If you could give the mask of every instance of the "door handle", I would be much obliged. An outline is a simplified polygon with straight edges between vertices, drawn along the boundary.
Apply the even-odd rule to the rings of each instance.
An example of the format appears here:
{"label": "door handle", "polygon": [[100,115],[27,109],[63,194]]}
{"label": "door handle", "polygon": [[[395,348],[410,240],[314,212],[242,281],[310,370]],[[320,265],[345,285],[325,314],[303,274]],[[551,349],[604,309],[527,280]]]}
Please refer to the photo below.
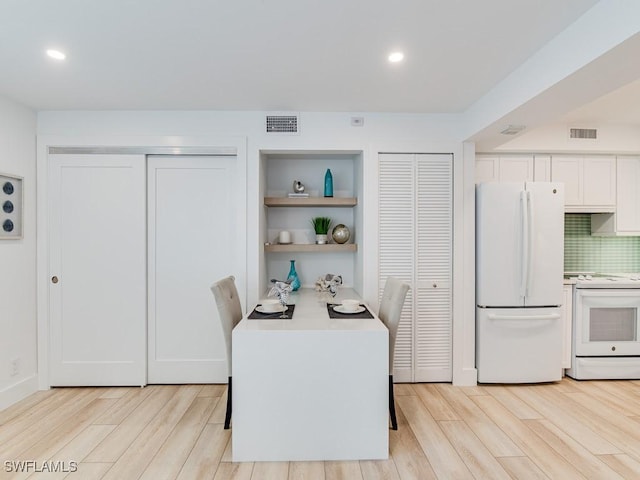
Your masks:
{"label": "door handle", "polygon": [[53,284],[57,284],[59,280],[57,276],[53,276],[51,279],[51,281]]}
{"label": "door handle", "polygon": [[528,272],[529,262],[529,222],[528,213],[529,213],[527,191],[520,191],[520,197],[521,219],[522,224],[521,229],[521,256],[520,263],[521,267],[520,288],[520,297],[526,297],[527,291],[527,283],[529,276]]}
{"label": "door handle", "polygon": [[488,314],[488,318],[491,320],[521,320],[525,321],[536,320],[556,320],[562,317],[558,314],[554,313],[555,314],[523,315],[512,315],[506,314],[502,315],[498,314]]}

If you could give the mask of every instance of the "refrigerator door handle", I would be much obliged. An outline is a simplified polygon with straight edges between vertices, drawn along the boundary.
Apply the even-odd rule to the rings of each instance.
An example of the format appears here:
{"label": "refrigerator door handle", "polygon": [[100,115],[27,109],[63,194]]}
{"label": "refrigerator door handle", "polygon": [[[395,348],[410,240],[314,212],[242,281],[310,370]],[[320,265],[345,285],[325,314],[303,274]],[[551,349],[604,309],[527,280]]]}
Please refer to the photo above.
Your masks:
{"label": "refrigerator door handle", "polygon": [[561,315],[557,313],[552,314],[530,315],[504,315],[491,313],[487,315],[489,320],[521,320],[525,321],[538,320],[555,320],[561,318]]}
{"label": "refrigerator door handle", "polygon": [[527,272],[527,276],[525,292],[525,296],[529,295],[533,276],[534,254],[535,250],[534,245],[534,233],[536,228],[533,204],[534,199],[531,191],[527,191],[527,205],[528,227]]}
{"label": "refrigerator door handle", "polygon": [[521,259],[520,297],[525,297],[527,288],[528,273],[529,227],[527,199],[527,191],[521,191],[520,194],[521,220],[522,224],[521,241]]}

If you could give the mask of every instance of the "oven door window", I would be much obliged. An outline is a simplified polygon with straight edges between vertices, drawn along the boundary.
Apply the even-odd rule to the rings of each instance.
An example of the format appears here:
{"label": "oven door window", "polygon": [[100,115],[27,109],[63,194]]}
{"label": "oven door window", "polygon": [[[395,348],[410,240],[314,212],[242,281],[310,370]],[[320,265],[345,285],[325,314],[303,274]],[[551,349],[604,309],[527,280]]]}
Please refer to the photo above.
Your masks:
{"label": "oven door window", "polygon": [[573,323],[573,333],[574,337],[573,354],[580,357],[589,356],[640,356],[640,289],[577,289],[575,295],[575,303]]}
{"label": "oven door window", "polygon": [[630,342],[637,341],[637,308],[595,308],[593,307],[589,309],[589,342],[608,342],[617,341]]}

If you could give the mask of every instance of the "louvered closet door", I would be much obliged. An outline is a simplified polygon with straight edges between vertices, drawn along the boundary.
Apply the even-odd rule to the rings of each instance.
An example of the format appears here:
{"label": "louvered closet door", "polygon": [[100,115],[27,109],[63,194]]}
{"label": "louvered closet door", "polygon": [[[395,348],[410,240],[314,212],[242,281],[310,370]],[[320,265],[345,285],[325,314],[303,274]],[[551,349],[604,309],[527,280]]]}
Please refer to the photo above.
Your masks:
{"label": "louvered closet door", "polygon": [[[412,285],[414,266],[414,227],[415,223],[414,212],[415,197],[414,186],[414,155],[400,154],[380,154],[379,165],[379,297],[381,297],[387,277],[394,276]],[[413,310],[412,305],[413,289],[409,289],[397,333],[394,366],[394,379],[398,382],[413,382]]]}
{"label": "louvered closet door", "polygon": [[431,154],[380,154],[379,159],[379,287],[381,295],[386,279],[390,276],[395,276],[409,283],[411,287],[404,306],[396,343],[394,379],[399,382],[452,381],[452,295],[451,291],[452,269],[452,156]]}
{"label": "louvered closet door", "polygon": [[414,343],[415,353],[415,381],[452,381],[452,294],[451,290],[452,270],[452,160],[451,155],[422,155],[416,155],[417,205],[416,232],[415,335]]}

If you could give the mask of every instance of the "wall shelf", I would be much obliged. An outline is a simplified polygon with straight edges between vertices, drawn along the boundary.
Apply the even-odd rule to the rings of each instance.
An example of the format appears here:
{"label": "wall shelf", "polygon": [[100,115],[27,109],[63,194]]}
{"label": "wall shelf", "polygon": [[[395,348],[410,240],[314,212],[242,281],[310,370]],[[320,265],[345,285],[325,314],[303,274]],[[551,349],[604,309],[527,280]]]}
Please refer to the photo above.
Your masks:
{"label": "wall shelf", "polygon": [[300,198],[278,197],[264,197],[264,205],[268,207],[353,207],[357,205],[357,197],[316,197]]}
{"label": "wall shelf", "polygon": [[292,244],[288,245],[276,244],[269,244],[264,246],[266,252],[353,252],[357,251],[357,244],[325,244],[321,245],[315,244]]}
{"label": "wall shelf", "polygon": [[[269,287],[269,278],[281,278],[289,271],[291,258],[299,261],[298,269],[303,285],[312,286],[313,280],[330,272],[342,274],[344,284],[362,290],[363,254],[357,244],[364,229],[364,216],[361,206],[364,193],[363,183],[364,177],[363,150],[260,150],[258,193],[260,206],[258,218],[259,240],[259,276],[260,292]],[[332,219],[327,239],[332,240],[331,233],[335,225],[344,224],[349,228],[351,236],[347,244],[330,243],[322,245],[314,244],[315,233],[310,220],[321,215]],[[308,197],[291,197],[287,194],[292,191],[292,182],[297,179],[304,183]],[[334,197],[324,197],[324,180],[328,169],[332,172]],[[277,242],[281,231],[289,231],[294,244],[282,245]]]}

